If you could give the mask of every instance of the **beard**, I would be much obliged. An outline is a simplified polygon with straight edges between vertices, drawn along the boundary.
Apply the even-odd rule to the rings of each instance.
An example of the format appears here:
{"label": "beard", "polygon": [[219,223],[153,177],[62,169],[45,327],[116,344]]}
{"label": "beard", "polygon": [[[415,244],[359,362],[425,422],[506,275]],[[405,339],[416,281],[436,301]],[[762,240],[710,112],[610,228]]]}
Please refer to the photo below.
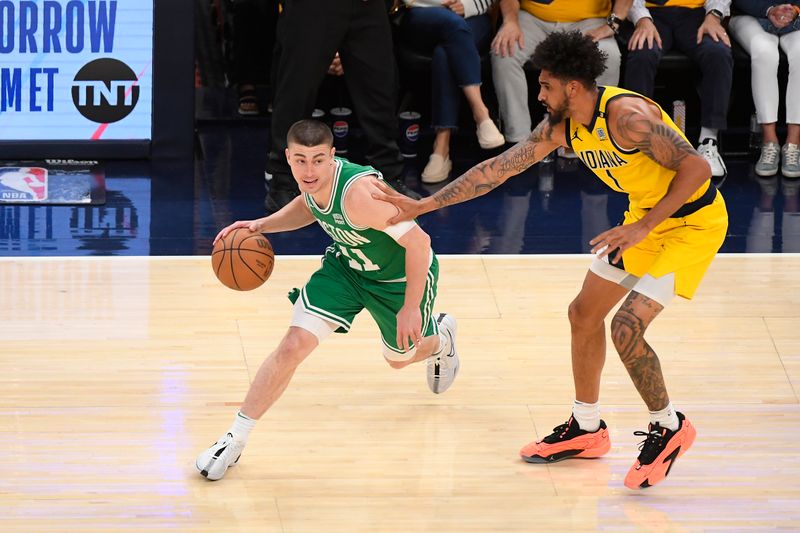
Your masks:
{"label": "beard", "polygon": [[560,123],[565,119],[568,107],[565,103],[562,107],[558,108],[553,108],[551,113],[548,116],[548,122],[551,127],[555,126]]}

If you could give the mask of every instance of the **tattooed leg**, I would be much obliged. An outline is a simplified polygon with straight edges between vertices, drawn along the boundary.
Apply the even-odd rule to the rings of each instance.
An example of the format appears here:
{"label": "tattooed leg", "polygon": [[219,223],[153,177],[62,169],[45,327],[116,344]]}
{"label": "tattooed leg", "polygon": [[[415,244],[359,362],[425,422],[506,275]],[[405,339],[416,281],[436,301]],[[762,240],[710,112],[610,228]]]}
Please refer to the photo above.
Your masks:
{"label": "tattooed leg", "polygon": [[612,340],[635,386],[650,411],[658,411],[667,406],[669,400],[659,360],[654,351],[644,339],[645,330],[656,316],[663,310],[663,306],[654,300],[633,291],[626,299],[612,320],[611,329]]}

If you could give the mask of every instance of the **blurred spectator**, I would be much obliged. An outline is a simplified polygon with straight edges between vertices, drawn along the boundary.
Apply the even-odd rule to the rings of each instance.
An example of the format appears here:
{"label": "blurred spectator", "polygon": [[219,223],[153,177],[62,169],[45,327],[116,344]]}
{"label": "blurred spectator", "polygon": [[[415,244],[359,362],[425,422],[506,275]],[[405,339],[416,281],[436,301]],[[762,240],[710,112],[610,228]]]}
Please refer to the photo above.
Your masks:
{"label": "blurred spectator", "polygon": [[[403,193],[420,198],[399,179],[403,166],[396,139],[398,128],[396,113],[396,71],[386,2],[382,0],[288,0],[283,3],[283,10],[278,21],[270,154],[267,169],[271,176],[267,206],[270,211],[277,210],[299,194],[285,157],[286,135],[291,124],[300,119],[311,117],[319,88],[329,68],[336,71],[341,67],[358,119],[367,141],[366,161],[382,172],[386,180]],[[338,51],[340,63],[334,61]]]}
{"label": "blurred spectator", "polygon": [[[783,176],[793,178],[800,177],[800,30],[800,2],[777,4],[769,0],[734,0],[734,6],[744,14],[731,18],[730,29],[733,36],[751,56],[751,85],[758,121],[762,129],[762,144],[760,156],[755,166],[755,172],[760,176],[775,176],[780,165]],[[789,61],[789,74],[786,92],[786,119],[788,131],[786,141],[781,150],[776,129],[779,101],[778,70],[780,60],[779,47],[783,49]]]}
{"label": "blurred spectator", "polygon": [[261,111],[256,85],[268,82],[271,64],[272,50],[275,38],[275,28],[278,10],[277,0],[229,0],[232,11],[232,76],[238,90],[238,113],[245,116],[258,115]]}
{"label": "blurred spectator", "polygon": [[729,38],[722,24],[722,20],[729,15],[730,0],[669,0],[656,3],[634,0],[629,17],[636,27],[628,43],[624,87],[653,98],[655,77],[663,53],[675,48],[693,60],[701,70],[702,82],[700,90],[701,112],[701,127],[698,150],[709,162],[714,177],[726,176],[726,168],[718,149],[718,131],[726,127],[732,80],[733,62]]}
{"label": "blurred spectator", "polygon": [[432,97],[431,101],[432,125],[436,131],[432,154],[420,177],[424,183],[437,183],[447,179],[452,168],[449,152],[451,132],[458,126],[460,95],[461,91],[466,98],[477,126],[477,135],[480,146],[486,150],[504,145],[505,140],[493,122],[481,95],[481,60],[479,50],[487,49],[491,38],[492,24],[487,12],[492,3],[488,0],[406,0],[406,9],[400,22],[399,37],[409,47],[425,53],[432,53]]}
{"label": "blurred spectator", "polygon": [[558,30],[579,30],[597,41],[599,48],[608,55],[606,71],[596,81],[602,85],[618,85],[621,55],[615,36],[623,19],[627,16],[632,0],[614,0],[613,7],[610,0],[553,0],[546,2],[531,0],[499,0],[503,21],[492,43],[493,54],[492,58],[493,78],[497,94],[503,130],[507,142],[518,142],[528,137],[531,131],[531,115],[528,105],[529,93],[523,66],[531,57],[536,46],[549,34]]}

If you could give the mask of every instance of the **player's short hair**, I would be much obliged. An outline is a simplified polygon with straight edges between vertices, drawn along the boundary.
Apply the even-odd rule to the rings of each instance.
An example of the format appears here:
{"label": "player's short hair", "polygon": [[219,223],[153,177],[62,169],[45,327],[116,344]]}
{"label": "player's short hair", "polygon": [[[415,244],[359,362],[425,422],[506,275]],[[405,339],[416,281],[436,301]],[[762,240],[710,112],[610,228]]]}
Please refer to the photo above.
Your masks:
{"label": "player's short hair", "polygon": [[333,146],[333,135],[329,127],[322,122],[312,119],[304,119],[294,123],[289,129],[287,136],[287,143],[293,143],[308,147],[322,145]]}
{"label": "player's short hair", "polygon": [[536,47],[532,59],[533,63],[536,68],[547,71],[562,81],[578,80],[586,87],[594,87],[595,79],[606,70],[607,54],[600,50],[596,42],[579,31],[559,31],[551,33]]}

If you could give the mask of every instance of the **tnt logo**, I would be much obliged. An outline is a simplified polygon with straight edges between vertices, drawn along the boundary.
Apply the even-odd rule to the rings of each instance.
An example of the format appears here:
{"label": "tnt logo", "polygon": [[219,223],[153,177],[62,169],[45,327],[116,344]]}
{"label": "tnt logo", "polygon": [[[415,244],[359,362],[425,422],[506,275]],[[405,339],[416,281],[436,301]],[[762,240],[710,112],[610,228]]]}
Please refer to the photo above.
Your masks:
{"label": "tnt logo", "polygon": [[109,58],[105,58],[92,61],[81,68],[76,75],[72,88],[72,94],[73,102],[78,111],[87,119],[97,123],[112,123],[123,119],[131,113],[138,101],[140,88],[137,84],[137,79],[134,71],[124,63],[118,60]]}
{"label": "tnt logo", "polygon": [[30,201],[34,202],[46,200],[48,195],[48,172],[46,168],[32,167],[0,167],[0,201],[5,200]]}

